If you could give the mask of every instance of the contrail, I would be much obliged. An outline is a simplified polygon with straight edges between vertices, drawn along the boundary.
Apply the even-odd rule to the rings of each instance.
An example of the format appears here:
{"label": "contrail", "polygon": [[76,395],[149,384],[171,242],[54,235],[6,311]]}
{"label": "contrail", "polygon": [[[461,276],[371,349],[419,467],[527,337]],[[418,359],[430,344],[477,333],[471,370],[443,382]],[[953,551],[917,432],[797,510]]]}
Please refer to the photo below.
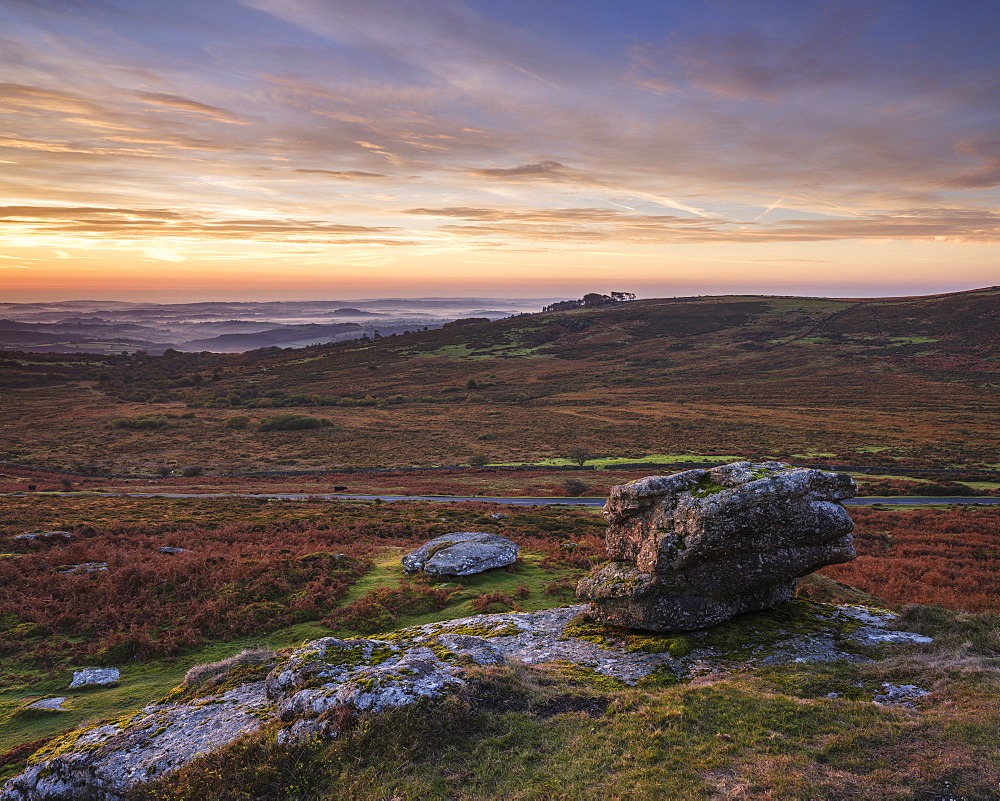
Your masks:
{"label": "contrail", "polygon": [[649,193],[632,191],[631,193],[639,197],[645,198],[662,205],[672,208],[684,211],[703,217],[710,217],[714,216],[701,209],[686,205],[666,197]]}
{"label": "contrail", "polygon": [[559,91],[564,91],[562,87],[514,63],[504,60],[497,60],[502,64],[506,65],[518,71]]}
{"label": "contrail", "polygon": [[836,203],[812,196],[800,191],[798,194],[804,197],[834,208],[841,210],[855,216],[866,216],[862,213],[854,210]]}
{"label": "contrail", "polygon": [[750,222],[755,223],[760,220],[770,212],[776,208],[783,202],[785,198],[781,197],[776,201],[769,206],[759,215]]}

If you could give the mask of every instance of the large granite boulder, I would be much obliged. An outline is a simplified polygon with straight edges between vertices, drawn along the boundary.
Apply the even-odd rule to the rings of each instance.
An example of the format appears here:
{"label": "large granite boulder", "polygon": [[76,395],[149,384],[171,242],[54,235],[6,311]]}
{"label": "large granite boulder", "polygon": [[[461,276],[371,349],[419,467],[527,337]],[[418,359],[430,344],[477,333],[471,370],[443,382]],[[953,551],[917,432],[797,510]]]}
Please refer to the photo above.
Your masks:
{"label": "large granite boulder", "polygon": [[827,565],[849,561],[855,557],[852,536],[853,522],[839,500],[855,497],[856,485],[849,476],[773,462],[760,463],[740,462],[707,470],[695,469],[668,476],[652,476],[613,488],[603,513],[610,524],[606,535],[607,553],[612,561],[579,582],[577,596],[592,603],[592,617],[603,623],[667,633],[708,627],[739,614],[769,608],[792,597],[797,578]]}
{"label": "large granite boulder", "polygon": [[490,569],[507,566],[516,562],[519,550],[516,543],[504,536],[485,532],[456,532],[436,537],[402,558],[402,563],[406,573],[423,572],[434,575],[463,576],[473,575]]}

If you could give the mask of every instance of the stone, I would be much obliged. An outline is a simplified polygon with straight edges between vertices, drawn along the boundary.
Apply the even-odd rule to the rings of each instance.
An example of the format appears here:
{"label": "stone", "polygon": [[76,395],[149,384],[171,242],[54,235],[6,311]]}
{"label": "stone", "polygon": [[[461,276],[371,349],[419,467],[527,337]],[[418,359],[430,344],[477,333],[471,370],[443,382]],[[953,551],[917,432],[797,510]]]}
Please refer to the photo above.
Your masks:
{"label": "stone", "polygon": [[30,533],[17,535],[12,539],[17,540],[23,540],[32,541],[40,539],[61,539],[66,540],[74,538],[74,533],[67,531],[58,530],[38,533]]}
{"label": "stone", "polygon": [[74,671],[72,681],[69,686],[71,688],[77,688],[101,686],[113,686],[117,684],[120,678],[120,670],[116,668],[89,668],[75,671]]}
{"label": "stone", "polygon": [[178,547],[168,546],[162,546],[157,549],[159,553],[163,554],[172,555],[180,553],[187,552],[188,549]]}
{"label": "stone", "polygon": [[[341,736],[352,715],[371,716],[400,707],[439,700],[477,681],[472,665],[492,665],[508,661],[542,667],[568,664],[632,686],[666,672],[679,681],[760,666],[835,661],[868,662],[858,649],[877,654],[884,647],[870,632],[886,632],[896,618],[887,611],[855,606],[836,606],[797,600],[799,618],[761,634],[748,617],[747,636],[758,641],[734,663],[733,655],[720,650],[710,629],[685,635],[691,647],[675,655],[652,635],[634,635],[621,628],[579,624],[587,608],[584,604],[538,611],[480,615],[414,627],[370,638],[323,638],[276,655],[237,686],[205,684],[185,694],[179,688],[163,699],[129,714],[72,731],[54,739],[28,759],[27,768],[0,788],[0,801],[65,801],[71,799],[122,801],[137,787],[175,771],[194,760],[266,727],[275,729],[279,745]],[[914,685],[885,685],[876,703],[905,703],[927,693]]]}
{"label": "stone", "polygon": [[51,698],[41,699],[27,705],[26,709],[33,709],[55,711],[67,711],[64,705],[68,701],[67,697],[53,697]]}
{"label": "stone", "polygon": [[101,562],[87,562],[85,563],[61,566],[56,568],[56,572],[63,573],[86,573],[107,571],[108,567],[107,563]]}
{"label": "stone", "polygon": [[665,633],[687,631],[711,626],[743,613],[764,610],[793,597],[797,578],[824,566],[854,559],[853,522],[839,501],[855,496],[857,486],[849,476],[773,462],[760,463],[740,462],[709,469],[690,470],[669,476],[650,476],[612,489],[603,513],[609,524],[606,541],[610,562],[579,581],[576,595],[591,604],[591,617],[602,623]]}
{"label": "stone", "polygon": [[432,539],[416,550],[403,557],[402,562],[405,572],[410,573],[424,572],[433,575],[464,576],[477,574],[490,569],[508,566],[516,562],[519,550],[518,545],[508,538],[497,534],[482,532],[455,532]]}
{"label": "stone", "polygon": [[1,801],[69,801],[74,798],[95,801],[123,801],[132,788],[174,771],[201,755],[218,749],[240,737],[258,730],[273,716],[273,704],[265,697],[262,680],[224,692],[207,704],[204,699],[184,704],[162,702],[148,705],[137,712],[73,731],[49,743],[29,759],[26,769],[3,785],[0,794]]}
{"label": "stone", "polygon": [[873,700],[874,704],[885,706],[897,706],[912,709],[916,708],[913,701],[928,696],[931,692],[912,684],[902,685],[897,685],[890,683],[882,683],[883,692],[876,695]]}

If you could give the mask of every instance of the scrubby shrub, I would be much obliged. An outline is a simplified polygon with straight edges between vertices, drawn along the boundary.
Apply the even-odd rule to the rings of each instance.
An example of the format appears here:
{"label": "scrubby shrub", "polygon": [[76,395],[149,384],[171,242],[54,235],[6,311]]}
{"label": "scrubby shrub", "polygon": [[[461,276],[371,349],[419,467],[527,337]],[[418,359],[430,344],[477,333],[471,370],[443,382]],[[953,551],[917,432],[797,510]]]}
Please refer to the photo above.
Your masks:
{"label": "scrubby shrub", "polygon": [[[352,583],[371,568],[371,563],[354,555],[373,549],[345,526],[333,530],[310,523],[281,522],[166,526],[171,539],[164,539],[165,529],[142,519],[109,525],[100,536],[85,536],[86,528],[79,528],[77,537],[57,543],[29,542],[20,547],[26,552],[18,559],[0,559],[0,661],[6,671],[12,646],[41,669],[49,670],[70,656],[78,664],[120,665],[179,653],[204,641],[226,641],[321,618],[337,605]],[[53,564],[90,562],[100,558],[109,568],[101,573],[70,573],[53,580]],[[158,551],[167,542],[188,544],[188,550],[168,556]],[[339,552],[328,551],[332,539]]]}
{"label": "scrubby shrub", "polygon": [[260,431],[277,431],[306,430],[333,426],[329,420],[298,414],[282,414],[269,417],[262,421],[260,425]]}
{"label": "scrubby shrub", "polygon": [[269,649],[261,647],[257,648],[246,649],[233,656],[215,663],[193,666],[186,674],[181,686],[185,688],[193,688],[198,687],[210,681],[216,683],[223,679],[236,668],[247,666],[256,666],[268,663],[277,658],[277,653]]}
{"label": "scrubby shrub", "polygon": [[468,464],[472,466],[483,466],[489,463],[489,458],[485,454],[477,453],[470,456],[468,460]]}
{"label": "scrubby shrub", "polygon": [[131,418],[117,418],[112,422],[113,427],[121,429],[144,430],[149,430],[167,428],[172,425],[169,420],[162,416],[150,415]]}
{"label": "scrubby shrub", "polygon": [[237,415],[227,419],[224,425],[227,429],[238,430],[242,430],[248,427],[251,419],[245,415]]}
{"label": "scrubby shrub", "polygon": [[563,486],[568,496],[573,497],[580,497],[591,489],[591,487],[583,481],[577,478],[570,478],[563,481]]}
{"label": "scrubby shrub", "polygon": [[204,468],[199,465],[194,465],[186,467],[182,470],[182,475],[185,477],[194,477],[201,476],[204,472]]}
{"label": "scrubby shrub", "polygon": [[499,591],[490,592],[482,594],[472,601],[472,606],[477,612],[484,613],[495,613],[509,611],[521,611],[521,607],[517,603],[512,597]]}
{"label": "scrubby shrub", "polygon": [[993,508],[968,509],[938,508],[887,511],[854,507],[851,514],[857,525],[854,536],[858,557],[850,562],[823,568],[824,575],[878,597],[889,606],[916,603],[941,606],[968,612],[995,611],[1000,590],[1000,551],[996,548],[1000,534],[1000,510]]}
{"label": "scrubby shrub", "polygon": [[454,587],[432,587],[403,581],[398,587],[379,587],[367,593],[362,597],[331,614],[322,622],[334,629],[342,626],[363,633],[373,633],[390,628],[401,615],[417,615],[440,610],[446,606],[451,595],[461,589],[461,585]]}

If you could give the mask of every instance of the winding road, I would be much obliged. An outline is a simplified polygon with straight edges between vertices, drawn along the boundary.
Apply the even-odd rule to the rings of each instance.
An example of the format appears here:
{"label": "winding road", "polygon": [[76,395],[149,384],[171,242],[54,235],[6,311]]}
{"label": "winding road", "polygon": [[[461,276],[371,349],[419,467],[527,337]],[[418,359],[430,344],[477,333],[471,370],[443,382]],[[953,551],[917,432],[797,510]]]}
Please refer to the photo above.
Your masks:
{"label": "winding road", "polygon": [[[51,492],[44,495],[74,496],[89,495],[116,497],[211,498],[225,498],[229,497],[286,500],[379,500],[387,502],[407,501],[454,502],[481,502],[508,505],[553,505],[603,507],[607,498],[578,498],[470,496],[416,495],[369,495],[338,493],[320,494],[296,493],[203,493],[123,492]],[[870,496],[851,499],[841,502],[850,506],[897,505],[1000,505],[1000,497],[901,496],[887,497]],[[24,495],[27,493],[5,493],[9,495]]]}

